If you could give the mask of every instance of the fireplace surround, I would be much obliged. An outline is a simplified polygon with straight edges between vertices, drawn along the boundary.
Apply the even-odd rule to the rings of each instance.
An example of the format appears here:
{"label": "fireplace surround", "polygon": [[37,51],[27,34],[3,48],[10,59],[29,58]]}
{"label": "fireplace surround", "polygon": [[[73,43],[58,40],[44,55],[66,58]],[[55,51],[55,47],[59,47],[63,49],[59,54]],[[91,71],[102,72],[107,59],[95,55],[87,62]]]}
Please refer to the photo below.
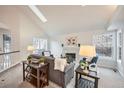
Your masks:
{"label": "fireplace surround", "polygon": [[68,59],[68,61],[72,62],[76,60],[76,53],[67,53],[65,54],[67,59]]}

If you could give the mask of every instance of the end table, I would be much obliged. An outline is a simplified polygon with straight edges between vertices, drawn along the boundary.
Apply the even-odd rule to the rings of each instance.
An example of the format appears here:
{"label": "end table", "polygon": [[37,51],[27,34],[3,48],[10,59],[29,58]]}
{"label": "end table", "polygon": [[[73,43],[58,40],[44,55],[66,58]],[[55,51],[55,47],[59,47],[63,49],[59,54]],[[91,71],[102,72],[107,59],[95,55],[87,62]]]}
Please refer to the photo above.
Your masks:
{"label": "end table", "polygon": [[23,81],[27,80],[25,81],[27,81],[38,88],[48,86],[49,84],[49,75],[48,77],[49,74],[49,70],[48,72],[49,67],[49,63],[45,63],[41,65],[37,64],[29,63],[26,62],[28,61],[23,61]]}
{"label": "end table", "polygon": [[[97,72],[91,71],[89,69],[89,73],[85,73],[83,70],[83,68],[82,70],[80,66],[79,65],[75,71],[76,72],[75,85],[76,88],[83,88],[87,87],[87,88],[91,87],[98,88],[98,80],[100,79],[97,74]],[[90,80],[82,78],[81,76],[86,76],[95,80],[94,82],[90,81]]]}

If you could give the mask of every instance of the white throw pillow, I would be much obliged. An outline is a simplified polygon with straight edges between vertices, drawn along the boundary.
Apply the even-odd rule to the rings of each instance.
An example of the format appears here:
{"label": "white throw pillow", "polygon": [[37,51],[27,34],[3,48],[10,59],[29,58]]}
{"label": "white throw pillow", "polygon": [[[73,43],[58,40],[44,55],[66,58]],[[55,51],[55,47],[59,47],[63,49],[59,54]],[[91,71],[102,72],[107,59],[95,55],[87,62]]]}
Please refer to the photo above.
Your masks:
{"label": "white throw pillow", "polygon": [[67,63],[66,59],[58,58],[56,58],[55,61],[54,68],[55,70],[59,70],[63,72],[67,64]]}

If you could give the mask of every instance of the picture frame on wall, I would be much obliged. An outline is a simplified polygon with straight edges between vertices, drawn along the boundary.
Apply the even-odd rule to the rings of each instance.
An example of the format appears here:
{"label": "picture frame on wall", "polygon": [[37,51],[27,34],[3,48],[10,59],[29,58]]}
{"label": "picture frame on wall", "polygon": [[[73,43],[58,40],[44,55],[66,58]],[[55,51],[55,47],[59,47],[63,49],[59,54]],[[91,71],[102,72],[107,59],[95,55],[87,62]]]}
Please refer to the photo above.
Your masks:
{"label": "picture frame on wall", "polygon": [[66,44],[69,46],[76,46],[77,44],[77,36],[69,36],[71,37],[67,37],[66,40]]}

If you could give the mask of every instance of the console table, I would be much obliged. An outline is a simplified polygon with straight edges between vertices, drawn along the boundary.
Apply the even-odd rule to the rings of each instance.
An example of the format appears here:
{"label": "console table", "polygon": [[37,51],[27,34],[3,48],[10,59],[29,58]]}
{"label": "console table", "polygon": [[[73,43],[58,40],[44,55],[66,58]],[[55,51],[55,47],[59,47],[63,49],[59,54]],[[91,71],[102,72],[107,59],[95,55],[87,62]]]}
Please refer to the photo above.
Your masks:
{"label": "console table", "polygon": [[48,72],[49,67],[49,63],[45,63],[41,65],[42,64],[38,64],[34,63],[36,64],[31,63],[27,63],[27,61],[23,61],[23,81],[25,81],[25,80],[32,84],[33,85],[38,88],[48,86],[49,84],[49,78],[48,74],[49,76],[49,70]]}
{"label": "console table", "polygon": [[[76,72],[75,85],[76,88],[98,88],[98,80],[100,79],[97,74],[97,72],[91,71],[89,69],[89,73],[86,73],[82,70],[84,69],[79,68],[81,67],[79,65],[75,71]],[[94,79],[94,81],[89,80],[85,78],[83,78],[83,76],[87,76],[86,77]]]}

